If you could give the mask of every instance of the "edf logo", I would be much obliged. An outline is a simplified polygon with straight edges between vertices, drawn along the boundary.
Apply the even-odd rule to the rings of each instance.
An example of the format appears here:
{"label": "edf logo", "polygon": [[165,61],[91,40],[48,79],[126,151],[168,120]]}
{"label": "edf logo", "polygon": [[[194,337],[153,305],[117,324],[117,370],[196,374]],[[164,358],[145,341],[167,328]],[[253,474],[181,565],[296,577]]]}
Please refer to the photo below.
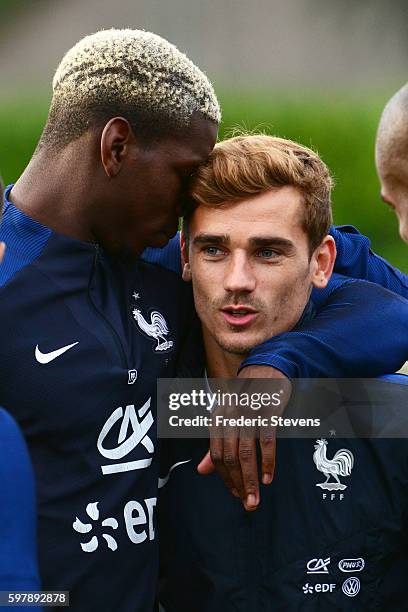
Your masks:
{"label": "edf logo", "polygon": [[318,593],[333,592],[336,587],[336,584],[332,583],[325,583],[311,584],[307,583],[301,588],[303,588],[303,592],[306,594]]}

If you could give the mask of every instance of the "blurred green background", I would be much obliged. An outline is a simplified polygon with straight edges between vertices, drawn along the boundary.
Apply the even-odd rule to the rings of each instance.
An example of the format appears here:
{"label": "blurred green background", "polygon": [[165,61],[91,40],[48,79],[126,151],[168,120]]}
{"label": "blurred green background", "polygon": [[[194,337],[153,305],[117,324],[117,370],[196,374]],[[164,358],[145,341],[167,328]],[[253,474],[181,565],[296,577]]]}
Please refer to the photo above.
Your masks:
{"label": "blurred green background", "polygon": [[0,0],[0,73],[3,79],[0,94],[0,173],[7,183],[16,180],[31,156],[47,116],[51,79],[61,57],[81,37],[102,28],[117,27],[143,28],[160,34],[176,44],[204,69],[215,83],[223,108],[223,121],[220,137],[228,135],[233,127],[256,129],[297,140],[316,149],[330,167],[336,182],[333,198],[335,224],[353,224],[372,239],[373,249],[408,273],[407,247],[399,238],[395,215],[380,200],[374,161],[374,144],[377,125],[382,109],[390,97],[408,78],[408,6],[405,0],[394,0],[391,11],[388,0],[344,0],[337,2],[322,0],[255,0],[249,6],[247,0],[202,0],[195,2],[184,0],[82,0]]}
{"label": "blurred green background", "polygon": [[[397,238],[398,228],[395,216],[380,200],[379,187],[374,164],[374,145],[376,128],[383,107],[390,93],[351,96],[341,92],[334,94],[307,94],[279,95],[260,90],[234,91],[218,88],[223,108],[223,121],[220,137],[227,136],[235,126],[251,130],[257,129],[299,141],[316,149],[329,166],[334,176],[336,184],[333,195],[334,220],[336,224],[352,224],[372,239],[373,248],[403,270],[408,273],[407,247]],[[0,131],[2,145],[0,149],[0,171],[6,183],[16,180],[31,156],[46,119],[49,100],[46,96],[21,93],[15,99],[3,100],[0,106]]]}

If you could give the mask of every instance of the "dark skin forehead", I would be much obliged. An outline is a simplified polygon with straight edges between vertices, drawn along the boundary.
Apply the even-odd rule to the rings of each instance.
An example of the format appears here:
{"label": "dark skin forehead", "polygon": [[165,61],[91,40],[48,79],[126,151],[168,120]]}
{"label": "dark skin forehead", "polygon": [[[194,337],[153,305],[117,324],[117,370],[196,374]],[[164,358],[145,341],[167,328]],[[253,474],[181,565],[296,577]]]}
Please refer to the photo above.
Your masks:
{"label": "dark skin forehead", "polygon": [[198,166],[205,163],[216,142],[218,129],[218,125],[212,121],[204,117],[201,113],[195,112],[192,116],[189,126],[176,129],[173,133],[160,140],[157,144],[163,152],[167,153],[172,159],[175,165],[185,165]]}

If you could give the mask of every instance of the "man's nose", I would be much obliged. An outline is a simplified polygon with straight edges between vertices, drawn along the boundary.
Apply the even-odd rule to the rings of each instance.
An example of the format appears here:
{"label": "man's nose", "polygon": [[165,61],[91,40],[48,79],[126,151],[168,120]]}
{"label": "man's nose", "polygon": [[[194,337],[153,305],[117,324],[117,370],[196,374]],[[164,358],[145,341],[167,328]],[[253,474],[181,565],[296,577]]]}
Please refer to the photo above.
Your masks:
{"label": "man's nose", "polygon": [[252,268],[245,252],[240,251],[230,255],[229,261],[225,271],[224,282],[224,290],[231,292],[236,292],[243,291],[250,292],[255,289],[256,281]]}

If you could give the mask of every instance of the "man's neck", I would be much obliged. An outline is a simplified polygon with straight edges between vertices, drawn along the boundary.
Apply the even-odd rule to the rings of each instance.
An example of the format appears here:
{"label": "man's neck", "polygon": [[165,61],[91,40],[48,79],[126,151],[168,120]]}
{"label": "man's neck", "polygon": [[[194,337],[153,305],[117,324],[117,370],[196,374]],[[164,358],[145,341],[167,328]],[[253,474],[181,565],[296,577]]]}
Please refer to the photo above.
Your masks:
{"label": "man's neck", "polygon": [[75,147],[68,147],[52,156],[50,152],[41,150],[35,154],[19,179],[14,186],[9,197],[12,203],[30,217],[54,231],[82,241],[93,242],[94,238],[90,230],[91,225],[88,219],[88,212],[90,208],[90,199],[87,161],[83,159],[84,155],[79,153]]}
{"label": "man's neck", "polygon": [[203,331],[203,336],[206,359],[206,364],[207,376],[210,378],[235,378],[240,365],[247,355],[245,354],[236,354],[228,352],[221,348],[215,341],[205,328]]}

